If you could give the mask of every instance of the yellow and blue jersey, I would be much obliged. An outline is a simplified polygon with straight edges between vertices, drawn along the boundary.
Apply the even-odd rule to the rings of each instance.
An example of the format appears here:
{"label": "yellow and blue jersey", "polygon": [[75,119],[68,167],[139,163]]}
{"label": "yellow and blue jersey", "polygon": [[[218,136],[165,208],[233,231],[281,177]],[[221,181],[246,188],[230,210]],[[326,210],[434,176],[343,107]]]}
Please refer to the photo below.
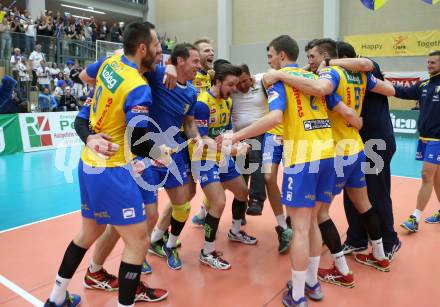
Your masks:
{"label": "yellow and blue jersey", "polygon": [[198,94],[201,94],[205,92],[209,89],[211,88],[211,79],[207,72],[203,71],[204,70],[199,70],[196,75],[194,79],[192,81],[192,85],[194,85],[197,90]]}
{"label": "yellow and blue jersey", "polygon": [[184,141],[179,131],[184,122],[185,116],[194,116],[194,110],[197,99],[197,89],[189,82],[183,85],[178,83],[174,89],[170,90],[166,88],[162,81],[165,74],[165,68],[161,66],[157,66],[155,71],[146,73],[145,75],[151,87],[153,100],[149,114],[150,120],[148,124],[148,131],[159,134],[160,139],[159,142],[173,148]]}
{"label": "yellow and blue jersey", "polygon": [[[147,115],[152,102],[151,90],[146,81],[139,73],[136,64],[132,63],[123,55],[115,55],[97,62],[88,66],[86,70],[88,76],[96,79],[95,88],[89,110],[89,122],[91,130],[95,133],[107,133],[111,138],[113,143],[119,144],[120,148],[116,154],[105,161],[87,147],[84,148],[81,157],[84,163],[92,166],[109,167],[115,167],[127,164],[133,157],[130,151],[130,147],[129,142],[125,140],[125,132],[127,126],[141,127],[147,127],[147,120],[143,116],[140,121],[134,118],[139,115]],[[87,107],[77,115],[87,119]]]}
{"label": "yellow and blue jersey", "polygon": [[[232,102],[230,98],[226,100],[217,97],[209,90],[198,96],[194,114],[197,127],[201,136],[207,136],[211,138],[214,138],[222,134],[227,131],[232,129],[231,120],[231,112]],[[220,161],[221,153],[212,150],[208,151],[205,149],[201,157],[194,157],[192,154],[192,147],[190,144],[190,150],[191,160],[205,160]]]}
{"label": "yellow and blue jersey", "polygon": [[[281,82],[278,82],[268,89],[268,101],[270,111],[275,110],[279,110],[283,111],[283,117],[284,131],[283,135],[284,141],[284,166],[289,167],[298,164],[321,160],[334,157],[334,147],[330,122],[327,113],[325,98],[307,95],[294,88],[285,85]],[[311,79],[317,79],[317,75],[299,68],[295,63],[281,69],[284,72],[293,75]]]}
{"label": "yellow and blue jersey", "polygon": [[377,82],[375,77],[371,73],[355,72],[351,72],[339,67],[334,66],[326,68],[320,70],[319,75],[319,79],[326,79],[330,80],[333,86],[333,94],[326,96],[327,105],[330,110],[328,114],[331,124],[334,140],[336,147],[336,155],[341,156],[347,156],[356,154],[363,150],[364,146],[362,139],[357,129],[350,126],[342,116],[335,111],[331,111],[339,102],[344,103],[350,108],[354,110],[359,117],[362,110],[363,102],[366,91],[375,87]]}

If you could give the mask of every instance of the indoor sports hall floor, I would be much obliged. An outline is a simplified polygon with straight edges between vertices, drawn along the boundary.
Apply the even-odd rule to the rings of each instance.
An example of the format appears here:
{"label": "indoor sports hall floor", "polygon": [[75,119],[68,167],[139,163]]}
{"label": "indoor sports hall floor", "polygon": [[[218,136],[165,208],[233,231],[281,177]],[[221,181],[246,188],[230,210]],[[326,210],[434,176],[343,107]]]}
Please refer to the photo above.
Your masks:
{"label": "indoor sports hall floor", "polygon": [[[12,155],[0,157],[0,307],[40,306],[50,292],[55,275],[66,246],[80,228],[79,197],[76,169],[78,154],[76,149],[68,149],[60,152],[50,151]],[[259,239],[257,246],[246,246],[228,241],[226,235],[231,221],[230,204],[225,211],[217,238],[217,247],[232,264],[230,271],[217,271],[201,264],[198,259],[203,237],[202,230],[188,223],[181,238],[183,245],[180,252],[184,267],[179,271],[171,271],[164,261],[154,256],[147,256],[153,268],[153,274],[141,277],[151,285],[168,289],[171,293],[166,301],[152,304],[156,306],[222,306],[226,307],[257,306],[281,306],[281,300],[286,281],[290,278],[289,259],[288,255],[278,255],[276,234],[274,230],[275,222],[270,206],[267,202],[262,217],[247,217],[246,231]],[[356,288],[346,289],[324,284],[325,300],[319,303],[310,302],[311,306],[408,306],[440,306],[436,298],[440,290],[438,256],[440,248],[440,225],[421,224],[419,233],[410,235],[397,225],[414,210],[418,188],[421,164],[413,159],[416,147],[415,139],[397,138],[397,151],[392,164],[392,197],[394,202],[395,224],[403,246],[392,263],[392,272],[384,273],[356,264],[350,256],[348,263],[355,274]],[[73,278],[69,291],[82,295],[82,306],[115,306],[117,294],[83,289],[82,280],[91,256],[89,252]],[[339,196],[332,207],[332,215],[344,240],[347,225]],[[105,266],[108,271],[117,273],[122,247],[120,242],[109,258]],[[433,193],[424,216],[438,209],[438,201]],[[203,198],[200,189],[192,202],[194,214]],[[323,249],[322,265],[330,265],[331,259],[327,250]],[[160,205],[168,200],[163,190],[159,195]],[[228,205],[233,199],[228,194]]]}

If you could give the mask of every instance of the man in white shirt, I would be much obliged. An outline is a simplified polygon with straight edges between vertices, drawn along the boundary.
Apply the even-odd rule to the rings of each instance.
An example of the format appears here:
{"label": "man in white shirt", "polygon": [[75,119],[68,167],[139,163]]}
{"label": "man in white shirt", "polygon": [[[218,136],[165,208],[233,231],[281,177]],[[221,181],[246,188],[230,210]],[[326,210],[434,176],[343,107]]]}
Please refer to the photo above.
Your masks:
{"label": "man in white shirt", "polygon": [[32,49],[33,50],[36,37],[36,29],[37,27],[36,22],[35,22],[32,20],[28,20],[28,22],[25,22],[24,28],[25,30],[25,44],[26,48],[25,49],[27,54],[31,53]]}
{"label": "man in white shirt", "polygon": [[14,53],[11,57],[10,62],[13,74],[14,79],[17,81],[19,80],[18,75],[18,70],[17,66],[20,62],[21,63],[22,58],[21,51],[18,47],[14,49]]}
{"label": "man in white shirt", "polygon": [[[267,98],[261,82],[262,74],[256,75],[253,79],[250,73],[247,64],[240,65],[243,72],[240,77],[236,92],[231,97],[233,102],[233,106],[231,112],[232,127],[234,132],[238,131],[248,126],[262,117],[267,113]],[[250,165],[258,165],[257,169],[251,174],[242,169],[243,176],[247,183],[250,177],[250,183],[248,209],[248,214],[255,215],[260,215],[266,198],[266,193],[264,175],[261,170],[262,156],[261,146],[263,139],[263,134],[254,138],[250,143],[253,148],[246,157],[244,169],[248,169]]]}
{"label": "man in white shirt", "polygon": [[44,61],[44,55],[41,51],[41,46],[42,45],[38,44],[35,46],[35,50],[30,54],[28,61],[29,59],[31,69],[32,69],[33,78],[32,82],[32,86],[36,86],[37,84],[37,73],[36,75],[37,70],[41,65],[40,63],[43,59]]}
{"label": "man in white shirt", "polygon": [[46,66],[45,60],[41,60],[40,65],[36,72],[38,80],[38,84],[40,88],[48,87],[49,89],[50,81],[50,68]]}

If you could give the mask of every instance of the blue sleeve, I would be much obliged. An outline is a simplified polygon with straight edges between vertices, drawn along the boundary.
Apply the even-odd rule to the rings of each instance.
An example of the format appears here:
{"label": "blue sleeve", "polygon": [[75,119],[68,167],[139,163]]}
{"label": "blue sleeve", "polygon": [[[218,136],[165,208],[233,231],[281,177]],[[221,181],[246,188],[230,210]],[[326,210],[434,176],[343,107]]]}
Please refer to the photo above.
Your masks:
{"label": "blue sleeve", "polygon": [[331,81],[333,86],[333,92],[339,85],[340,81],[340,77],[337,71],[330,67],[326,67],[328,68],[324,68],[319,71],[319,79],[326,79]]}
{"label": "blue sleeve", "polygon": [[336,93],[332,93],[334,94],[328,95],[326,97],[326,104],[328,109],[333,110],[333,108],[339,104],[342,100],[342,98]]}
{"label": "blue sleeve", "polygon": [[284,86],[282,82],[278,81],[268,89],[268,99],[269,111],[278,110],[284,111],[286,108],[286,104],[287,100],[286,93]]}
{"label": "blue sleeve", "polygon": [[155,69],[156,70],[145,73],[144,76],[147,78],[148,82],[152,84],[153,85],[160,84],[162,81],[164,77],[165,73],[165,67],[157,65],[156,65]]}
{"label": "blue sleeve", "polygon": [[208,135],[209,127],[210,110],[208,106],[205,103],[197,101],[195,105],[195,109],[194,113],[195,121],[196,125],[201,136],[203,136]]}
{"label": "blue sleeve", "polygon": [[[149,113],[149,109],[152,103],[152,98],[151,89],[146,83],[132,90],[127,96],[124,106],[124,111],[126,115],[126,120],[127,126],[146,128],[148,123],[147,117]],[[143,119],[135,124],[129,122],[133,119],[139,115],[144,115],[138,119]]]}
{"label": "blue sleeve", "polygon": [[370,72],[368,73],[367,74],[367,84],[366,89],[369,90],[373,89],[376,85],[377,84],[377,80],[375,76]]}
{"label": "blue sleeve", "polygon": [[192,97],[189,108],[186,114],[188,116],[194,116],[195,114],[195,108],[197,100],[197,93],[195,89],[194,90],[193,94],[192,92]]}
{"label": "blue sleeve", "polygon": [[395,97],[402,99],[411,100],[419,100],[420,98],[420,90],[419,92],[420,83],[418,83],[414,85],[409,87],[398,86],[394,86],[395,90]]}
{"label": "blue sleeve", "polygon": [[103,58],[94,63],[89,65],[86,69],[86,72],[88,76],[92,78],[96,78],[98,72],[102,64],[105,60],[107,58]]}
{"label": "blue sleeve", "polygon": [[50,98],[51,96],[51,108],[54,109],[58,106],[58,103],[54,96],[51,95]]}

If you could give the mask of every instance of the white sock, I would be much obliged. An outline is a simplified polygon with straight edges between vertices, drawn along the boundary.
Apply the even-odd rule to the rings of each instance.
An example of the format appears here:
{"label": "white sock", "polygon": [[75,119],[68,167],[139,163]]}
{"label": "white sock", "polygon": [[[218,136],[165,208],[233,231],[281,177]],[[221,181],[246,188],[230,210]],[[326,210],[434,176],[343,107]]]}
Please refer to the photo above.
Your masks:
{"label": "white sock", "polygon": [[332,254],[333,260],[334,258],[335,265],[339,272],[343,274],[343,275],[347,275],[349,272],[349,270],[344,253],[341,250],[341,252],[334,254]]}
{"label": "white sock", "polygon": [[159,228],[155,227],[152,232],[151,237],[151,242],[153,243],[159,241],[161,238],[162,240],[163,235],[165,231],[160,230]]}
{"label": "white sock", "polygon": [[206,255],[207,255],[215,251],[215,242],[216,241],[212,242],[205,241],[203,249],[203,254]]}
{"label": "white sock", "polygon": [[89,266],[89,270],[91,273],[95,273],[99,271],[103,268],[103,265],[99,265],[93,262],[95,261],[92,260]]}
{"label": "white sock", "polygon": [[317,257],[309,257],[309,264],[306,272],[306,282],[309,286],[313,287],[314,286],[318,283],[318,279],[317,277],[320,260],[320,256],[315,256]]}
{"label": "white sock", "polygon": [[241,228],[241,221],[242,221],[241,219],[237,220],[233,219],[232,222],[231,232],[234,234],[238,234]]}
{"label": "white sock", "polygon": [[200,216],[198,217],[202,219],[206,218],[207,212],[206,208],[203,202],[202,205],[200,207],[199,211],[197,215]]}
{"label": "white sock", "polygon": [[134,304],[130,305],[124,305],[120,303],[118,303],[118,307],[134,307],[135,305]]}
{"label": "white sock", "polygon": [[422,213],[423,212],[418,209],[415,209],[412,215],[415,217],[417,222],[419,223],[420,221],[421,215]]}
{"label": "white sock", "polygon": [[385,259],[384,249],[383,247],[382,238],[381,238],[377,240],[371,240],[373,252],[373,256],[378,260],[382,260]]}
{"label": "white sock", "polygon": [[306,275],[307,271],[294,271],[292,268],[292,297],[295,301],[299,301],[303,296],[304,298]]}
{"label": "white sock", "polygon": [[168,248],[173,248],[177,246],[177,242],[178,236],[173,235],[170,231],[168,240],[166,244],[167,249]]}
{"label": "white sock", "polygon": [[61,277],[57,274],[54,286],[50,295],[49,300],[57,305],[62,305],[66,298],[67,289],[68,285],[69,284],[71,279],[66,279]]}
{"label": "white sock", "polygon": [[287,229],[288,226],[287,225],[284,214],[279,214],[281,215],[277,215],[276,218],[278,224],[281,228],[286,229]]}

